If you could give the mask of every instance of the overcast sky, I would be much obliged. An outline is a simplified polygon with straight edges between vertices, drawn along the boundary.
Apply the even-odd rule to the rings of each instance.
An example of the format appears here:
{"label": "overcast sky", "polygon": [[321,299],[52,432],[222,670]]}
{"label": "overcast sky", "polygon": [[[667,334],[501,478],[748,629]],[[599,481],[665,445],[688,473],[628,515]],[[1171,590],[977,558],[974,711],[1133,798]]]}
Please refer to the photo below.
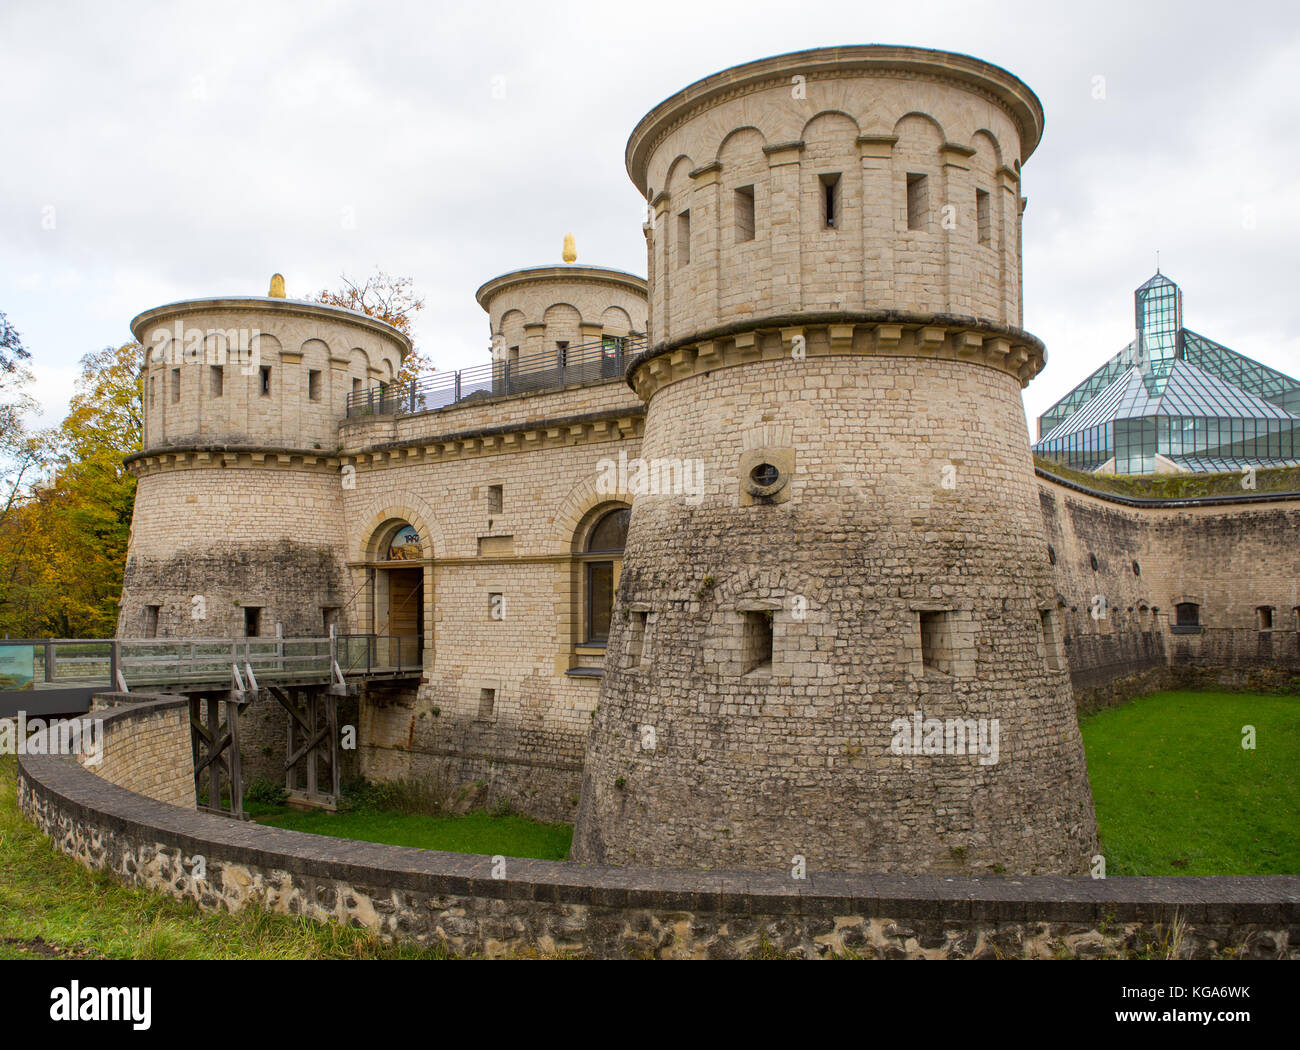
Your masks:
{"label": "overcast sky", "polygon": [[643,203],[622,167],[626,136],[647,109],[690,82],[736,63],[807,47],[879,42],[962,51],[1006,67],[1036,90],[1046,110],[1045,139],[1024,170],[1025,327],[1048,344],[1049,367],[1025,392],[1030,420],[1133,338],[1132,290],[1160,266],[1184,289],[1186,326],[1285,371],[1300,376],[1300,137],[1297,133],[1300,20],[1295,3],[1070,2],[977,3],[660,0],[656,3],[336,3],[70,4],[5,0],[0,8],[0,305],[31,350],[47,419],[61,418],[81,354],[129,339],[128,321],[145,308],[186,297],[266,293],[270,273],[282,271],[293,298],[380,267],[413,278],[428,304],[416,324],[416,341],[441,370],[487,361],[488,324],[472,292],[498,272],[559,261],[563,233],[575,233],[580,261],[644,273]]}

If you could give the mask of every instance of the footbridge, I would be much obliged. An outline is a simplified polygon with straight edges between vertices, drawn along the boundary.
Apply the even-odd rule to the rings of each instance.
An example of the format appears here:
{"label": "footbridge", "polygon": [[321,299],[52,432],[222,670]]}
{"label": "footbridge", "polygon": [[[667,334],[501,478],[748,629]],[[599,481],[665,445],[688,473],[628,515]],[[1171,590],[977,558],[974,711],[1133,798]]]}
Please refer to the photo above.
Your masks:
{"label": "footbridge", "polygon": [[362,683],[416,681],[422,673],[422,639],[417,635],[331,635],[322,637],[155,638],[143,639],[0,639],[0,718],[45,719],[74,716],[89,711],[95,695],[112,694],[116,700],[130,702],[130,694],[177,694],[189,697],[197,803],[204,809],[243,819],[243,789],[239,750],[239,713],[260,700],[277,703],[288,712],[288,742],[285,765],[286,787],[293,801],[329,808],[336,807],[339,790],[338,700],[355,694]]}

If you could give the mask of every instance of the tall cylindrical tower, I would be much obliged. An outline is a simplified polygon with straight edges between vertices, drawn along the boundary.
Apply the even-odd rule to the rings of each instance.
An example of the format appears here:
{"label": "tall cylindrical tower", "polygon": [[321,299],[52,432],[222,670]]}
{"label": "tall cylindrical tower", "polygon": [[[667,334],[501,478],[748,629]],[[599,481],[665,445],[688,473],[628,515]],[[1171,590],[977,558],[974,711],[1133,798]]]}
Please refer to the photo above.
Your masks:
{"label": "tall cylindrical tower", "polygon": [[1020,167],[1040,140],[1043,110],[1033,92],[1008,72],[967,56],[907,48],[866,46],[800,52],[748,64],[705,78],[657,106],[635,129],[627,147],[628,172],[654,208],[648,225],[652,346],[629,370],[629,381],[648,403],[642,459],[696,464],[703,498],[658,492],[635,499],[598,711],[592,729],[573,853],[579,861],[786,870],[801,856],[811,870],[1076,872],[1095,849],[1095,825],[1084,758],[1056,622],[1055,602],[1020,390],[1045,364],[1042,343],[1021,330]]}
{"label": "tall cylindrical tower", "polygon": [[343,489],[348,480],[338,461],[338,432],[350,392],[394,377],[411,345],[406,336],[384,323],[352,311],[278,297],[231,297],[183,301],[146,311],[132,321],[132,332],[144,348],[145,447],[127,463],[139,480],[118,627],[119,636],[233,637],[246,634],[273,635],[278,623],[286,636],[322,636],[333,621],[343,626],[349,597],[344,565]]}

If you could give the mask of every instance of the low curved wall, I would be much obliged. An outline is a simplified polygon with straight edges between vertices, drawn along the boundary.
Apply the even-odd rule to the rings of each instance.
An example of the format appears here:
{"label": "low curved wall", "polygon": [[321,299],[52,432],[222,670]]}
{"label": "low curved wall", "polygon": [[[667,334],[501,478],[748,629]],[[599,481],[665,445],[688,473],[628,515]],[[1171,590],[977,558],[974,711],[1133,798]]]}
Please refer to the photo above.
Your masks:
{"label": "low curved wall", "polygon": [[[456,953],[496,956],[565,951],[598,958],[655,957],[737,958],[770,950],[810,958],[851,955],[893,958],[1091,957],[1166,951],[1185,957],[1300,958],[1300,877],[1199,878],[921,877],[820,874],[797,881],[782,873],[583,867],[565,863],[448,853],[343,840],[247,824],[169,804],[106,781],[71,757],[40,755],[19,759],[19,801],[24,812],[63,852],[90,868],[214,909],[251,907],[368,927],[386,938],[445,944]],[[117,749],[139,734],[155,734],[174,743],[154,749],[156,761],[183,769],[189,754],[168,731],[180,701],[165,699],[95,713],[105,721],[107,749]]]}

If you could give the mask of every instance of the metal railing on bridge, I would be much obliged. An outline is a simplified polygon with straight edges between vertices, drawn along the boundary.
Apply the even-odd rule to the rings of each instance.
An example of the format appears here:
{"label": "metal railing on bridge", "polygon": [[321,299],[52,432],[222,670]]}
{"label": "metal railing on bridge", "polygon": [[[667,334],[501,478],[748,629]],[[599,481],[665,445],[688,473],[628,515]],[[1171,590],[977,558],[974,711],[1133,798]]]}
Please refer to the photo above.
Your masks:
{"label": "metal railing on bridge", "polygon": [[442,372],[408,382],[383,384],[351,393],[347,400],[347,417],[352,418],[388,414],[409,414],[438,411],[457,404],[598,381],[622,376],[633,356],[646,348],[645,337],[605,337],[600,340],[561,348],[543,353],[507,358],[451,372]]}
{"label": "metal railing on bridge", "polygon": [[229,684],[238,671],[250,671],[260,681],[270,684],[334,681],[334,664],[343,678],[401,677],[419,673],[422,667],[422,640],[419,636],[339,635],[332,637],[281,637],[106,639],[0,639],[0,718],[19,710],[44,714],[102,691],[139,691]]}

